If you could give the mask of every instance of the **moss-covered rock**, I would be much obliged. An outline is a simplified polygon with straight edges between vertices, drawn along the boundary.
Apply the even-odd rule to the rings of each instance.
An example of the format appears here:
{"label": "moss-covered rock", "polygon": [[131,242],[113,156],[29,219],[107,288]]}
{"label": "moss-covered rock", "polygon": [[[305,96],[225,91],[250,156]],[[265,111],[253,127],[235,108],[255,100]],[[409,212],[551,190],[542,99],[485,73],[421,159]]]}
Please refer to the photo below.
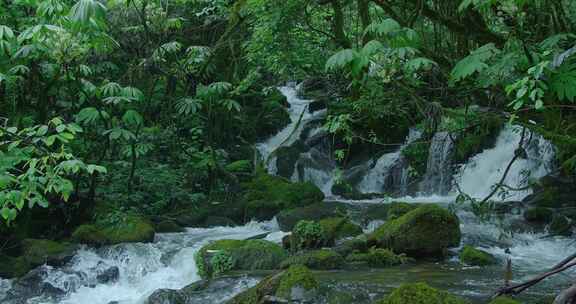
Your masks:
{"label": "moss-covered rock", "polygon": [[208,216],[204,221],[204,227],[210,227],[208,228],[215,227],[233,227],[238,225],[234,222],[234,221],[229,218],[221,216]]}
{"label": "moss-covered rock", "polygon": [[299,221],[303,220],[314,221],[318,221],[327,218],[336,217],[340,217],[346,214],[346,205],[342,203],[330,202],[319,202],[308,206],[282,211],[277,216],[278,223],[282,231],[291,231]]}
{"label": "moss-covered rock", "polygon": [[345,262],[344,258],[340,255],[334,251],[328,250],[316,250],[312,251],[302,252],[292,256],[282,262],[281,267],[285,268],[289,267],[293,265],[304,265],[310,269],[321,270],[325,270],[340,269],[344,266]]}
{"label": "moss-covered rock", "polygon": [[372,248],[366,253],[353,253],[347,256],[346,261],[350,263],[364,263],[370,267],[379,268],[393,266],[403,264],[409,260],[405,256],[401,255],[397,255],[393,252],[391,250],[378,248]]}
{"label": "moss-covered rock", "polygon": [[298,251],[302,249],[314,249],[332,245],[334,241],[334,239],[330,237],[322,225],[317,222],[303,220],[298,222],[294,228],[292,233],[290,236],[290,247],[291,251]]}
{"label": "moss-covered rock", "polygon": [[483,266],[495,264],[497,262],[494,256],[484,251],[480,250],[466,244],[460,253],[459,257],[461,262],[468,265],[475,266]]}
{"label": "moss-covered rock", "polygon": [[357,225],[352,223],[346,218],[337,217],[335,218],[328,218],[320,220],[319,223],[323,229],[328,238],[333,240],[337,240],[348,237],[352,237],[360,235],[363,231],[361,227]]}
{"label": "moss-covered rock", "polygon": [[124,221],[113,225],[99,224],[87,224],[79,226],[72,234],[72,240],[79,243],[100,246],[122,243],[143,242],[153,242],[155,232],[154,228],[150,222],[140,217],[130,215],[126,217]]}
{"label": "moss-covered rock", "polygon": [[301,153],[304,149],[303,145],[298,141],[297,143],[290,146],[281,147],[277,149],[274,153],[277,159],[276,161],[277,173],[278,175],[286,178],[290,178],[294,172],[295,166],[299,158]]}
{"label": "moss-covered rock", "polygon": [[387,248],[399,253],[405,253],[411,256],[417,257],[428,256],[440,256],[444,255],[447,248],[459,246],[461,236],[458,217],[445,209],[433,204],[417,208],[394,220],[389,221],[382,225],[373,233],[369,237],[369,243],[382,248]]}
{"label": "moss-covered rock", "polygon": [[245,190],[243,199],[246,203],[246,218],[255,218],[259,220],[264,220],[272,218],[279,212],[285,209],[289,209],[306,206],[316,202],[320,202],[324,199],[324,195],[320,189],[311,183],[292,183],[288,180],[281,177],[273,176],[267,174],[260,170],[251,182],[242,184]]}
{"label": "moss-covered rock", "polygon": [[395,202],[393,202],[389,204],[389,206],[386,220],[394,220],[417,208],[422,205],[413,203]]}
{"label": "moss-covered rock", "polygon": [[34,267],[46,264],[53,266],[61,266],[70,260],[73,256],[78,246],[69,243],[52,241],[51,240],[31,239],[26,239],[21,242],[22,252],[22,256],[27,263]]}
{"label": "moss-covered rock", "polygon": [[491,301],[490,304],[519,304],[521,303],[517,301],[508,297],[500,296],[502,297],[498,297]]}
{"label": "moss-covered rock", "polygon": [[255,304],[266,303],[263,299],[272,297],[288,303],[311,303],[310,300],[314,297],[320,285],[308,268],[302,265],[294,265],[282,272],[269,276],[261,281],[258,285],[239,294],[226,303],[229,304]]}
{"label": "moss-covered rock", "polygon": [[160,222],[155,225],[155,231],[159,233],[175,233],[184,232],[185,230],[184,228],[179,225],[174,221],[169,220],[165,220]]}
{"label": "moss-covered rock", "polygon": [[288,105],[286,98],[278,89],[274,88],[269,90],[263,95],[259,95],[254,98],[257,103],[258,107],[254,107],[253,110],[249,108],[247,113],[249,117],[254,117],[254,129],[256,140],[263,140],[275,134],[290,123],[290,117],[285,107]]}
{"label": "moss-covered rock", "polygon": [[431,287],[424,283],[416,283],[412,284],[405,284],[396,289],[387,297],[376,304],[451,304],[466,304],[466,301],[443,291],[440,291]]}
{"label": "moss-covered rock", "polygon": [[562,215],[558,215],[553,217],[553,219],[548,229],[551,234],[558,235],[568,236],[572,235],[572,224],[570,220],[566,217]]}
{"label": "moss-covered rock", "polygon": [[29,272],[33,267],[25,260],[23,256],[18,257],[14,257],[0,254],[0,277],[8,279],[22,276]]}
{"label": "moss-covered rock", "polygon": [[554,216],[554,212],[550,209],[542,207],[534,207],[525,211],[523,215],[526,221],[533,223],[545,224],[551,222]]}
{"label": "moss-covered rock", "polygon": [[367,239],[366,235],[359,235],[357,237],[345,240],[334,247],[334,251],[340,254],[341,256],[346,257],[353,253],[363,253],[368,251]]}
{"label": "moss-covered rock", "polygon": [[200,275],[204,278],[209,278],[226,272],[230,270],[265,270],[278,269],[281,262],[288,256],[282,247],[277,244],[263,240],[219,240],[202,247],[196,254],[195,259]]}

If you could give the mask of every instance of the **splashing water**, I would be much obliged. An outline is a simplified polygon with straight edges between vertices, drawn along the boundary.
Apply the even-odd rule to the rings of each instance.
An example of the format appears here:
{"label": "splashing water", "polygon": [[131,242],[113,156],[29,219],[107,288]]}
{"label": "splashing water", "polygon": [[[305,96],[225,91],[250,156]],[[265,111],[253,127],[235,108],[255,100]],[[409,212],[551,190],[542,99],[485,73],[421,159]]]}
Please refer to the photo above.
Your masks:
{"label": "splashing water", "polygon": [[[43,295],[33,299],[29,299],[27,303],[58,304],[76,304],[81,303],[104,304],[116,301],[120,304],[139,304],[144,303],[148,296],[157,289],[180,289],[200,279],[194,259],[194,255],[200,248],[211,240],[224,239],[244,239],[272,231],[268,238],[277,241],[283,236],[275,232],[279,231],[276,220],[263,223],[251,222],[244,226],[234,227],[221,227],[205,229],[195,228],[182,233],[158,234],[154,243],[143,243],[123,244],[97,249],[83,248],[78,251],[70,263],[61,268],[56,268],[44,266],[46,273],[43,277],[44,282],[64,291],[66,296],[56,299],[51,299]],[[119,271],[119,278],[117,282],[102,284],[98,283],[97,276],[110,267],[117,267]],[[0,299],[4,298],[4,293],[10,288],[8,280],[1,280],[0,285]],[[236,291],[239,292],[246,287],[239,286]],[[227,295],[216,295],[220,300]]]}

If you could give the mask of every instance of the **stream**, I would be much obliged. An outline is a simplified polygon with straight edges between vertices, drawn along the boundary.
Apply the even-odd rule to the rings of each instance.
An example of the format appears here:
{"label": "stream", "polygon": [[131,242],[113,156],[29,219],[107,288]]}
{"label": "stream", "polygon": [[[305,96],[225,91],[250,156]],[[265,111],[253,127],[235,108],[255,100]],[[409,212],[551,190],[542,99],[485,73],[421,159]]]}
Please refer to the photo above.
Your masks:
{"label": "stream", "polygon": [[[96,249],[83,247],[67,265],[57,268],[44,266],[34,270],[41,279],[34,290],[18,288],[13,281],[0,279],[0,302],[8,304],[143,304],[156,289],[180,289],[200,279],[193,256],[204,244],[216,239],[244,239],[268,233],[266,239],[280,243],[283,234],[274,220],[268,222],[252,222],[239,227],[193,228],[181,233],[157,234],[154,243],[123,244]],[[420,203],[439,203],[446,206],[456,198],[455,184],[475,198],[483,198],[499,180],[521,137],[518,127],[513,126],[502,129],[493,148],[487,149],[452,171],[451,156],[452,148],[446,140],[446,134],[435,134],[430,150],[428,171],[417,187],[410,187],[407,165],[400,152],[408,144],[420,138],[418,130],[411,131],[404,145],[397,150],[368,160],[364,163],[345,170],[343,176],[356,176],[355,188],[364,193],[381,193],[393,190],[403,194],[396,201]],[[316,272],[322,283],[330,290],[344,291],[356,296],[354,303],[370,303],[404,282],[425,281],[433,286],[445,289],[474,301],[483,301],[503,283],[503,264],[483,268],[463,266],[455,256],[443,262],[423,262],[384,269]],[[482,221],[464,207],[458,210],[463,235],[462,244],[470,244],[489,252],[503,262],[506,258],[505,249],[509,248],[513,266],[514,281],[522,281],[549,268],[576,250],[576,244],[568,237],[549,237],[543,233],[535,233],[522,229],[521,210],[515,210],[503,220],[494,219]],[[390,201],[379,199],[356,201],[342,199],[332,194],[336,166],[331,156],[331,149],[322,138],[322,130],[317,122],[326,116],[325,110],[311,113],[307,107],[312,101],[298,98],[298,88],[293,85],[279,88],[288,99],[291,123],[276,135],[256,146],[265,161],[271,174],[278,174],[276,149],[300,141],[304,147],[288,178],[297,181],[311,181],[324,191],[328,201],[341,201],[359,208]],[[505,182],[519,188],[528,184],[528,180],[543,177],[554,169],[554,147],[535,133],[526,144],[527,158],[515,162]],[[244,276],[233,280],[207,297],[206,303],[222,303],[236,294],[256,284],[259,277]],[[571,273],[564,273],[544,282],[522,295],[529,299],[550,294],[569,283]],[[530,190],[497,195],[500,201],[518,201],[530,194]],[[118,279],[102,283],[101,275],[111,270],[117,271]],[[365,230],[375,229],[379,223],[367,223]],[[329,303],[327,295],[323,302]]]}

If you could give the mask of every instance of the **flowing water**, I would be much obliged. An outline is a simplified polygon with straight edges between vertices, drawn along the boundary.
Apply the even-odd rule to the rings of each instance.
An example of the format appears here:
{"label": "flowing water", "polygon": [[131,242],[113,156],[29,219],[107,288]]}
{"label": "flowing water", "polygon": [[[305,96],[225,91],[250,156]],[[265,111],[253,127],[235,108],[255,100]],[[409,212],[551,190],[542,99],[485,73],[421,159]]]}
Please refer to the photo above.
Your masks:
{"label": "flowing water", "polygon": [[[261,223],[253,222],[237,227],[224,227],[201,229],[189,229],[182,233],[158,234],[153,243],[143,243],[123,244],[96,249],[86,248],[79,250],[72,260],[65,267],[56,268],[45,266],[41,267],[41,275],[43,283],[60,290],[50,297],[44,293],[34,298],[28,298],[32,290],[25,290],[12,294],[8,291],[10,282],[6,280],[0,282],[0,302],[8,304],[32,303],[37,304],[106,304],[110,303],[125,304],[137,304],[144,303],[148,296],[157,289],[179,289],[200,279],[194,260],[195,253],[205,244],[211,240],[224,239],[244,239],[265,233],[271,233],[266,237],[272,241],[279,241],[282,236],[274,219],[273,221]],[[214,295],[217,303],[231,297],[238,292],[256,284],[256,280],[245,280],[239,282],[229,290]],[[117,267],[120,276],[117,281],[103,284],[98,282],[98,278],[105,270]]]}

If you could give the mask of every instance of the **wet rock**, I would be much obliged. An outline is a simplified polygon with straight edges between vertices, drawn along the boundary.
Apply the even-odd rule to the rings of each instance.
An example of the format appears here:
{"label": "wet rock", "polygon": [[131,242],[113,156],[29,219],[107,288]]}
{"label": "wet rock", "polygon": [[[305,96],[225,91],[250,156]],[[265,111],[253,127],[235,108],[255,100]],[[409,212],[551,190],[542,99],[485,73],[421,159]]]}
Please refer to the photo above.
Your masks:
{"label": "wet rock", "polygon": [[157,233],[178,233],[183,232],[186,230],[184,228],[179,225],[175,221],[169,220],[165,220],[163,221],[162,221],[157,224],[156,225],[155,229]]}
{"label": "wet rock", "polygon": [[305,266],[299,265],[295,265],[282,272],[267,277],[254,287],[247,290],[241,293],[226,303],[231,304],[271,303],[286,303],[283,301],[298,303],[311,303],[311,300],[316,296],[319,284],[310,271]]}
{"label": "wet rock", "polygon": [[467,245],[463,249],[460,253],[459,257],[461,262],[468,265],[475,266],[485,266],[494,264],[498,261],[492,255],[486,252]]}
{"label": "wet rock", "polygon": [[304,151],[303,145],[298,142],[296,144],[289,146],[285,147],[281,147],[276,150],[275,155],[277,158],[276,164],[278,171],[277,170],[278,175],[286,178],[290,178],[293,175],[296,163],[300,157],[300,153]]}
{"label": "wet rock", "polygon": [[419,303],[434,304],[466,304],[467,302],[446,292],[435,289],[424,283],[416,283],[414,284],[405,284],[394,290],[391,294],[381,301],[377,302],[377,304],[406,304],[411,303],[415,304]]}
{"label": "wet rock", "polygon": [[204,278],[209,278],[220,275],[232,270],[265,270],[278,269],[281,262],[287,257],[287,253],[280,245],[264,240],[218,240],[207,245],[201,248],[196,255],[195,259],[199,269],[199,274]]}
{"label": "wet rock", "polygon": [[101,273],[97,275],[96,279],[97,279],[98,283],[103,284],[110,283],[118,281],[120,275],[119,270],[119,269],[116,265],[105,270]]}
{"label": "wet rock", "polygon": [[207,217],[204,223],[204,226],[209,228],[214,227],[233,227],[238,225],[232,220],[226,217],[214,216],[210,216],[208,217]]}
{"label": "wet rock", "polygon": [[405,253],[413,257],[436,256],[444,256],[447,248],[459,246],[461,237],[460,224],[457,216],[445,209],[433,204],[428,204],[413,210],[394,220],[388,221],[381,226],[373,233],[369,235],[369,245],[374,245],[378,247],[390,249],[397,253]]}
{"label": "wet rock", "polygon": [[524,218],[527,222],[541,224],[546,224],[552,221],[552,220],[554,216],[554,212],[550,209],[542,207],[535,207],[527,210],[523,213]]}
{"label": "wet rock", "polygon": [[367,239],[365,235],[360,235],[360,236],[350,239],[345,240],[341,242],[334,247],[334,251],[341,255],[341,256],[346,257],[351,254],[355,252],[367,252],[369,247],[368,248]]}
{"label": "wet rock", "polygon": [[346,261],[353,264],[364,264],[373,268],[381,268],[393,266],[407,263],[409,259],[402,255],[398,255],[391,251],[387,249],[375,248],[371,248],[368,252],[364,253],[353,253],[347,256]]}
{"label": "wet rock", "polygon": [[68,243],[62,243],[49,240],[33,239],[24,239],[21,244],[24,260],[33,267],[39,266],[45,264],[57,267],[65,264],[72,259],[78,246]]}
{"label": "wet rock", "polygon": [[165,289],[161,289],[153,292],[148,298],[146,304],[186,304],[186,298],[184,294],[177,290]]}
{"label": "wet rock", "polygon": [[361,227],[351,222],[347,218],[337,217],[329,218],[323,219],[319,221],[320,226],[322,227],[327,238],[333,240],[338,240],[344,238],[350,237],[354,237],[360,235],[363,231]]}
{"label": "wet rock", "polygon": [[293,265],[303,265],[311,269],[320,270],[327,270],[340,269],[344,267],[345,261],[343,257],[334,251],[328,250],[317,250],[313,251],[302,252],[290,257],[281,263],[281,268],[287,268]]}
{"label": "wet rock", "polygon": [[308,206],[282,211],[277,216],[278,223],[282,231],[291,231],[298,222],[302,220],[307,220],[318,221],[325,218],[336,217],[342,214],[345,214],[348,207],[346,204],[334,202],[319,202]]}
{"label": "wet rock", "polygon": [[146,219],[139,217],[129,215],[123,222],[116,225],[85,224],[78,227],[72,234],[72,240],[79,243],[98,246],[123,243],[142,242],[153,242],[155,231],[151,223]]}
{"label": "wet rock", "polygon": [[556,235],[571,236],[572,234],[572,224],[571,220],[566,217],[562,215],[558,215],[553,217],[553,219],[548,229],[551,234]]}
{"label": "wet rock", "polygon": [[47,275],[47,269],[44,267],[40,267],[31,271],[19,279],[15,281],[11,289],[7,292],[7,296],[4,300],[8,303],[26,303],[26,299],[28,299],[42,295],[51,298],[57,298],[62,296],[66,293],[64,290],[60,289],[49,283],[44,281],[44,279]]}

